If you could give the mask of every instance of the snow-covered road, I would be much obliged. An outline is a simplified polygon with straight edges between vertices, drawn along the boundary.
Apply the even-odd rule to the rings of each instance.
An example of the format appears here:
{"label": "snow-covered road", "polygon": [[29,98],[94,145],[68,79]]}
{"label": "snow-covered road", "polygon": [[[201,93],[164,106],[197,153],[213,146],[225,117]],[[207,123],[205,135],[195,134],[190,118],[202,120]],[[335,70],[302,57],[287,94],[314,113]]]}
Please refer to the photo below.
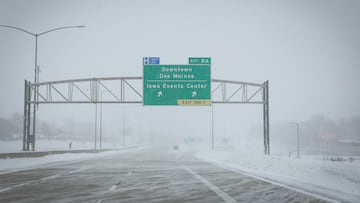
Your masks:
{"label": "snow-covered road", "polygon": [[238,173],[197,159],[192,152],[170,152],[164,148],[155,149],[149,148],[115,152],[95,155],[91,158],[73,160],[68,162],[54,162],[48,166],[44,166],[4,173],[0,175],[0,202],[260,202],[326,202],[326,198],[307,194]]}

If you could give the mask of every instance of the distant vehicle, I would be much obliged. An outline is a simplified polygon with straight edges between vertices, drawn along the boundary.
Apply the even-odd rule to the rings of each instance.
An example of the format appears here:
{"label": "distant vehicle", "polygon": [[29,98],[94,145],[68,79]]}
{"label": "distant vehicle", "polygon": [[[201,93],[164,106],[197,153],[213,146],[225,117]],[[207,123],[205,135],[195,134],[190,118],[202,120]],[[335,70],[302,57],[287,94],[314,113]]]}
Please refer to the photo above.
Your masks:
{"label": "distant vehicle", "polygon": [[332,161],[345,161],[345,159],[340,157],[333,157],[329,159]]}
{"label": "distant vehicle", "polygon": [[174,145],[173,148],[173,150],[179,150],[179,146],[178,145]]}

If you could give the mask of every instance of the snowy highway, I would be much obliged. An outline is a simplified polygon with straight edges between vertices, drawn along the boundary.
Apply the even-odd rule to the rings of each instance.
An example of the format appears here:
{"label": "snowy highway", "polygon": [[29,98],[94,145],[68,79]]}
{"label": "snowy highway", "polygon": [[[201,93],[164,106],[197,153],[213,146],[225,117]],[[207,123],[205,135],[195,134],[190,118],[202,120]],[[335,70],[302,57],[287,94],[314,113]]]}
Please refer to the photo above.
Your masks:
{"label": "snowy highway", "polygon": [[171,152],[165,148],[154,149],[144,148],[139,150],[134,150],[124,153],[115,154],[83,160],[68,162],[61,162],[42,167],[0,174],[0,202],[326,202],[309,195],[246,176],[196,159],[191,152],[181,152],[177,151]]}

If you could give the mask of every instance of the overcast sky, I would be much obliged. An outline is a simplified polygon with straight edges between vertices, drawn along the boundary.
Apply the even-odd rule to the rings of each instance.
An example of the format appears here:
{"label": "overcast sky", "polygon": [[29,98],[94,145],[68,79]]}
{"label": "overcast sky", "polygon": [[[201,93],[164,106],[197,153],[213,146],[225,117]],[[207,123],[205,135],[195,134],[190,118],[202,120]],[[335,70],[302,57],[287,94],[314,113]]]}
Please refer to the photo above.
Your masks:
{"label": "overcast sky", "polygon": [[[44,81],[96,77],[121,76],[142,76],[142,56],[159,56],[163,64],[186,64],[188,56],[208,56],[212,58],[212,78],[262,83],[268,79],[270,84],[270,122],[303,121],[316,114],[322,114],[335,119],[360,115],[360,37],[360,1],[311,0],[307,1],[272,1],[170,0],[133,0],[129,1],[91,0],[0,0],[0,24],[10,25],[20,27],[35,33],[39,33],[57,27],[73,25],[85,25],[87,28],[62,30],[39,37],[39,49],[38,60],[41,70],[40,81]],[[19,31],[0,27],[0,117],[8,117],[15,112],[23,113],[24,79],[34,81],[34,37]],[[231,115],[233,109],[239,109],[236,114],[249,116],[245,108],[255,108],[261,125],[261,106],[232,107],[224,107],[224,112]],[[73,112],[76,107],[63,106],[51,107],[47,106],[43,108],[60,108],[62,112]],[[42,110],[39,115],[46,119],[49,114]]]}

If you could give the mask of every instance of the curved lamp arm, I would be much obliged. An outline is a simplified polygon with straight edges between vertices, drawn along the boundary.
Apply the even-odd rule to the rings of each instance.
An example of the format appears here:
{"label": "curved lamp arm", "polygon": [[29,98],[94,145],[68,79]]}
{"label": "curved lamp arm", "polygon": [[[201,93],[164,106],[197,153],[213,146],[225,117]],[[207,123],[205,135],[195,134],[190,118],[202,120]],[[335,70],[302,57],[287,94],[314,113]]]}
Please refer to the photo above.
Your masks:
{"label": "curved lamp arm", "polygon": [[2,27],[6,27],[19,30],[26,33],[31,35],[35,36],[37,35],[33,33],[24,29],[18,27],[6,25],[0,25]]}
{"label": "curved lamp arm", "polygon": [[0,25],[0,27],[5,27],[14,29],[19,30],[26,33],[36,37],[39,36],[44,35],[44,34],[58,30],[64,29],[75,28],[81,28],[86,27],[82,25],[80,26],[70,26],[60,27],[52,29],[49,30],[38,34],[33,33],[24,29],[18,27],[6,25]]}
{"label": "curved lamp arm", "polygon": [[80,26],[68,26],[56,28],[49,30],[35,35],[39,36],[44,35],[44,34],[58,30],[64,29],[75,28],[81,28],[86,27],[82,25]]}

